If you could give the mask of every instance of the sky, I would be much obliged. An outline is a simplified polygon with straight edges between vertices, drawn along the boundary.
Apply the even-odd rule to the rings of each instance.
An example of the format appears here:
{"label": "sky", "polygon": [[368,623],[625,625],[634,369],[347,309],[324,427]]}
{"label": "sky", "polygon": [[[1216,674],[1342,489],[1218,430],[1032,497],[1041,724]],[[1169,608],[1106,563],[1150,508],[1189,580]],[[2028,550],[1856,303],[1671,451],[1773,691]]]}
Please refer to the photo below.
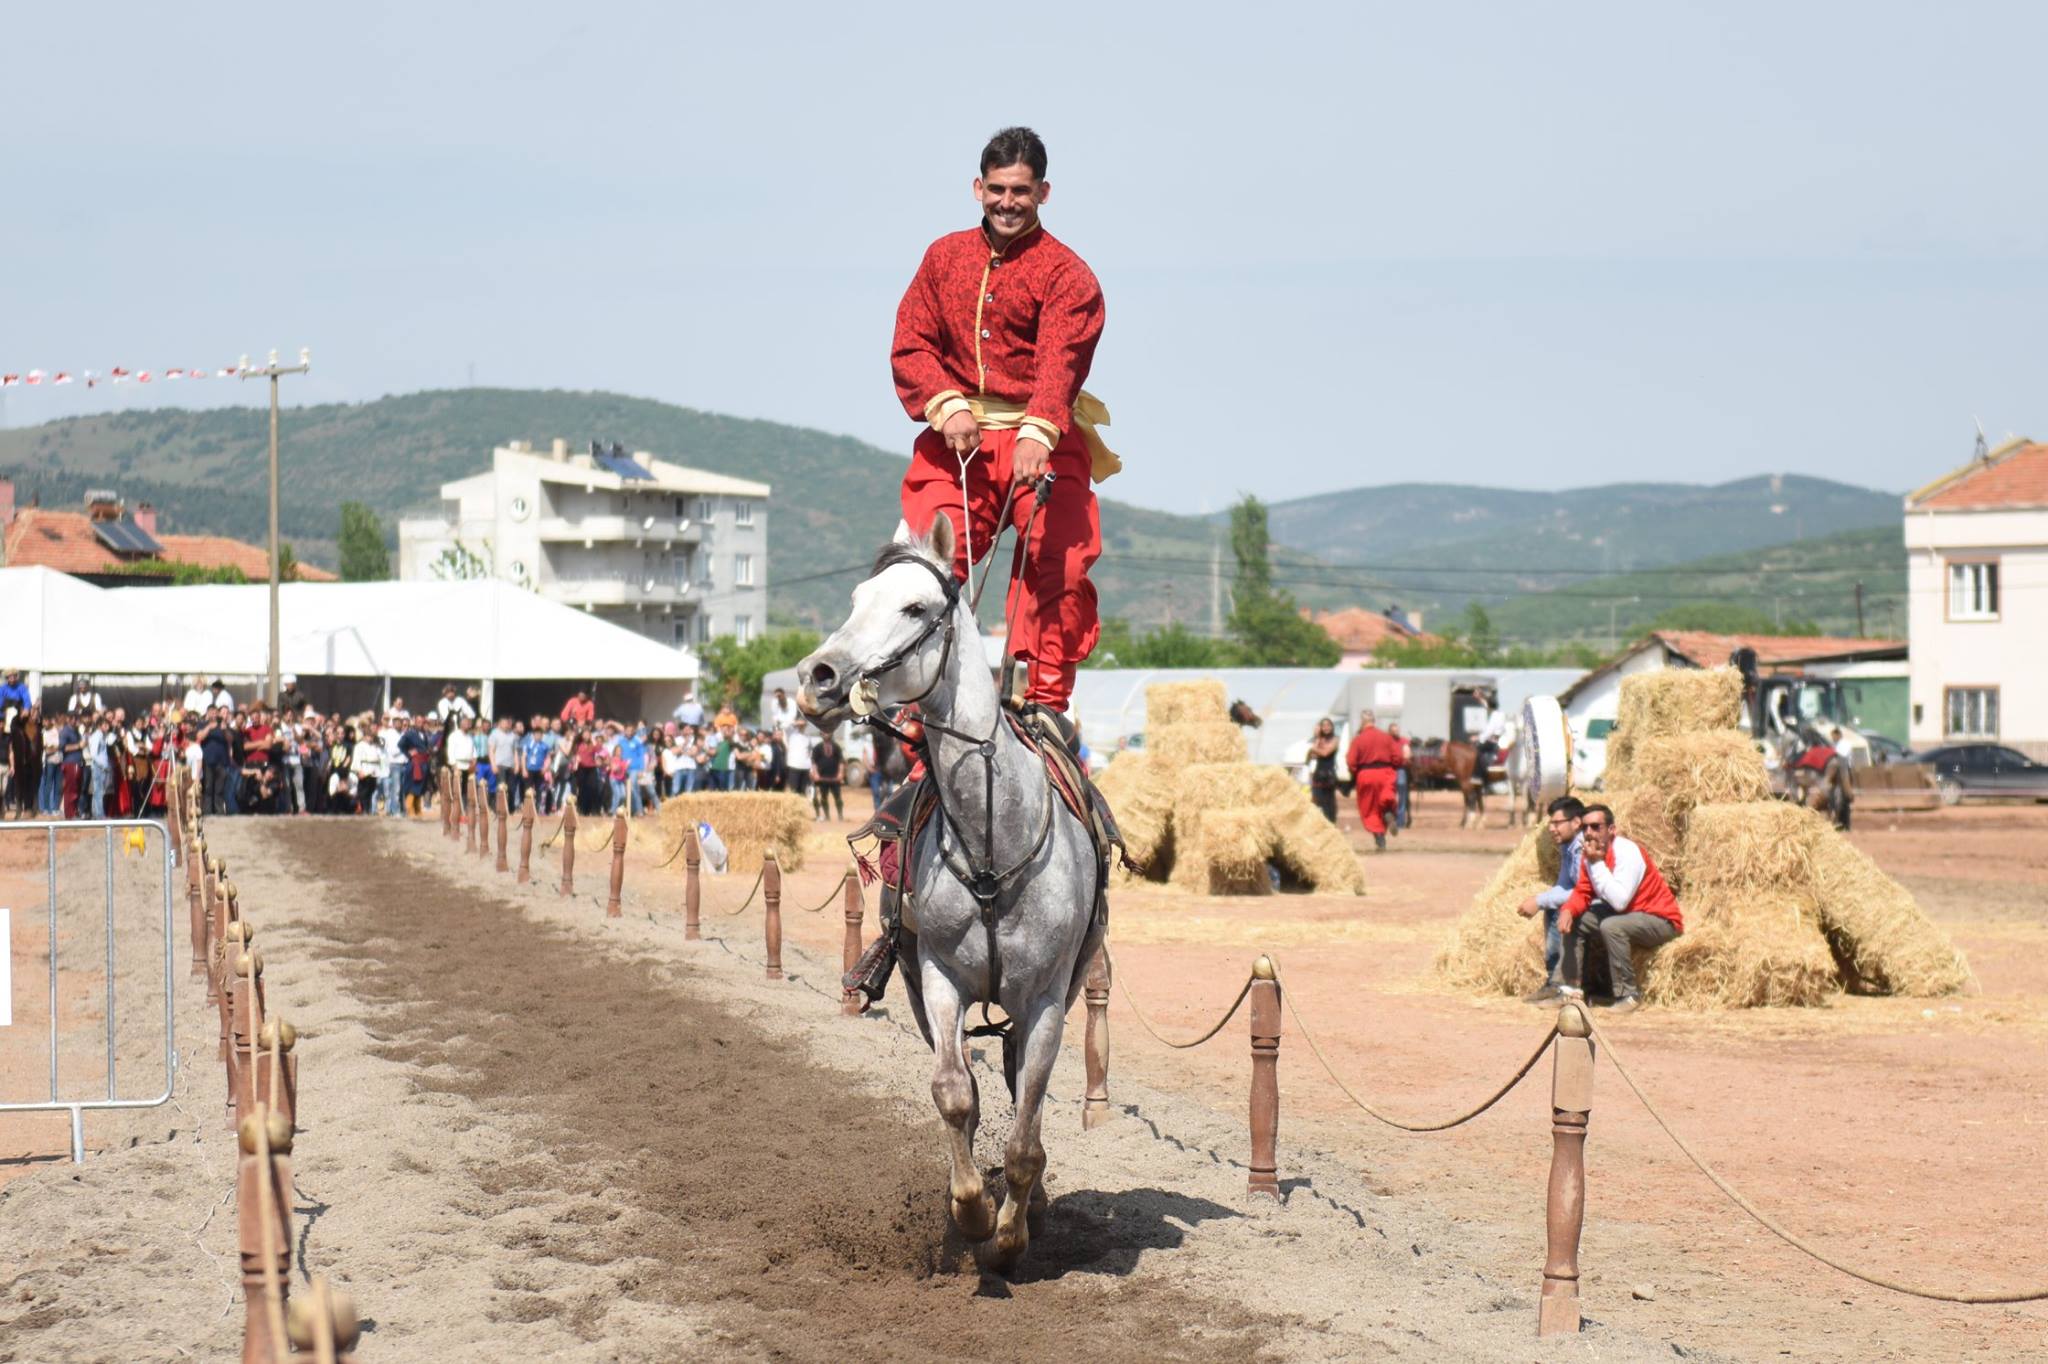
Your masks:
{"label": "sky", "polygon": [[[1125,468],[1104,493],[1171,511],[1215,510],[1246,490],[1274,500],[1402,480],[1552,489],[1643,478],[1705,483],[1785,471],[1904,491],[1968,458],[1976,431],[2048,436],[2048,147],[2035,67],[2048,42],[2048,7],[2022,3],[1036,5],[982,12],[937,5],[350,4],[245,10],[123,3],[12,7],[0,45],[0,371],[186,367],[311,346],[313,374],[287,383],[289,401],[326,403],[460,385],[610,390],[851,434],[906,454],[916,429],[895,401],[886,362],[895,304],[930,239],[976,221],[968,187],[987,134],[1016,121],[1037,127],[1051,149],[1046,226],[1089,260],[1105,287],[1109,321],[1088,387],[1108,403]],[[7,390],[7,426],[123,407],[261,402],[260,384]],[[494,440],[602,433],[479,431],[480,459]]]}

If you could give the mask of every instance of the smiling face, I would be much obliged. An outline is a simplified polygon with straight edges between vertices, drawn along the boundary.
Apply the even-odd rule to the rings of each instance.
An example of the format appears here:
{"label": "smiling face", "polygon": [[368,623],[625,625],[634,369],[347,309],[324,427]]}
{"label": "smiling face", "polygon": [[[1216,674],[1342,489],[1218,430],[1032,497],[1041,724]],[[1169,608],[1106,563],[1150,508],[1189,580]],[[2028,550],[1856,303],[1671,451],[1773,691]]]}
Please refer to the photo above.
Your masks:
{"label": "smiling face", "polygon": [[973,182],[973,192],[985,216],[994,246],[1003,248],[1036,225],[1040,206],[1049,198],[1050,182],[1038,179],[1028,165],[1018,164],[991,168]]}

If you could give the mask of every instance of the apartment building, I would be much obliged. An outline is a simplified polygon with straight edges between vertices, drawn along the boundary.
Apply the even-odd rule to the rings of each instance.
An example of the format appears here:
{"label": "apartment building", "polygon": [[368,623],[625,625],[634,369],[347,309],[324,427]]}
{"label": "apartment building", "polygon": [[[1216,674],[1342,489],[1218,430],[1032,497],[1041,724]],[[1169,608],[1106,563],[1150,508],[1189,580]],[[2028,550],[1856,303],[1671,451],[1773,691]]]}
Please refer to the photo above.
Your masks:
{"label": "apartment building", "polygon": [[767,484],[681,466],[599,441],[575,453],[559,438],[543,453],[521,440],[493,449],[490,470],[442,485],[440,514],[400,519],[398,572],[404,581],[496,576],[672,646],[690,650],[720,634],[747,640],[767,626]]}
{"label": "apartment building", "polygon": [[2039,759],[2048,757],[2048,572],[2048,446],[2015,438],[1910,494],[1905,500],[1904,538],[1908,556],[1910,647],[1910,742],[1915,749],[1968,740],[1994,740]]}

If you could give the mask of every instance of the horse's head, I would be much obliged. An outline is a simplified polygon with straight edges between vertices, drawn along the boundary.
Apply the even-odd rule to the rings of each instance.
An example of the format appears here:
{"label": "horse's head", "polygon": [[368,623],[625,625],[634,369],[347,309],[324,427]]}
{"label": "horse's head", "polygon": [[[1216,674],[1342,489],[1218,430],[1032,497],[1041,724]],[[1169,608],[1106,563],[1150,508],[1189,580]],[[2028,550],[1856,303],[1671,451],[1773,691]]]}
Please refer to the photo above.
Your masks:
{"label": "horse's head", "polygon": [[844,623],[798,665],[798,708],[822,727],[835,726],[852,711],[894,706],[921,699],[935,688],[967,629],[960,618],[961,589],[952,576],[954,533],[949,519],[938,514],[925,538],[914,537],[905,530],[878,555],[873,571],[852,593],[852,611]]}

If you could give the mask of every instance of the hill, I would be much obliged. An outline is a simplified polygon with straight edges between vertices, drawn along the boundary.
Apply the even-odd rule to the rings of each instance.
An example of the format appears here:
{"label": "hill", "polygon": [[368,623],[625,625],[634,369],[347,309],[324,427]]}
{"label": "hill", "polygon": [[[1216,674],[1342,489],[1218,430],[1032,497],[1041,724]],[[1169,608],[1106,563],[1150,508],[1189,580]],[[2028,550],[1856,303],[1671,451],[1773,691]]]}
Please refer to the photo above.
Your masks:
{"label": "hill", "polygon": [[[763,480],[775,487],[770,522],[771,611],[812,625],[837,624],[853,583],[898,522],[897,488],[908,459],[847,437],[765,421],[740,419],[649,400],[599,392],[462,389],[404,395],[363,403],[288,408],[282,423],[281,531],[305,560],[333,567],[341,502],[366,501],[392,527],[398,515],[433,507],[440,483],[481,470],[493,446],[514,439],[616,440],[692,466]],[[164,530],[219,533],[260,541],[266,533],[267,416],[257,408],[151,409],[64,420],[0,433],[0,472],[17,479],[19,499],[72,507],[87,486],[113,486],[130,500],[156,503]],[[1096,575],[1104,612],[1148,624],[1172,617],[1206,619],[1212,547],[1220,537],[1207,522],[1103,500],[1105,563]],[[1317,604],[1336,604],[1347,595],[1342,586],[1309,591]],[[1282,551],[1282,564],[1308,565],[1308,556]]]}

